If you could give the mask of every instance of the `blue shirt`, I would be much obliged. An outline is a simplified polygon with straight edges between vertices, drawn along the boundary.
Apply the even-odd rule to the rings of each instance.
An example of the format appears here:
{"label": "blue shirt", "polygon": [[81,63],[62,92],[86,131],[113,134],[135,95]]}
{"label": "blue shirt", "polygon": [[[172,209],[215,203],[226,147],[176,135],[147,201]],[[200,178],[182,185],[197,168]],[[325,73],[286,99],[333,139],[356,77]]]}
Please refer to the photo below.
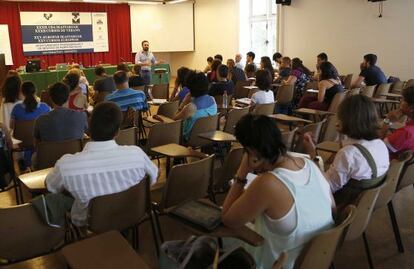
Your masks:
{"label": "blue shirt", "polygon": [[385,83],[387,83],[387,80],[385,75],[382,70],[378,67],[374,65],[375,66],[371,66],[361,71],[360,76],[364,77],[364,81],[367,86],[377,85]]}
{"label": "blue shirt", "polygon": [[138,111],[144,111],[148,110],[148,106],[145,94],[143,91],[130,89],[131,88],[127,88],[127,89],[118,90],[111,94],[106,96],[105,99],[106,101],[110,101],[114,102],[120,107],[123,112],[128,110],[129,106]]}
{"label": "blue shirt", "polygon": [[[156,61],[155,56],[150,51],[144,52],[146,51],[141,51],[137,53],[135,57],[135,64],[145,63],[149,61],[154,65]],[[151,66],[141,66],[141,70],[151,71]]]}
{"label": "blue shirt", "polygon": [[41,115],[46,113],[50,111],[51,109],[48,105],[42,102],[39,102],[37,106],[32,112],[28,112],[26,111],[26,107],[24,103],[20,103],[15,105],[11,113],[11,118],[15,120],[32,120],[36,119]]}
{"label": "blue shirt", "polygon": [[179,99],[180,103],[184,100],[185,97],[190,91],[188,87],[183,87],[185,88],[182,88],[180,92],[178,94]]}
{"label": "blue shirt", "polygon": [[185,141],[186,139],[187,142],[190,137],[191,131],[194,124],[197,119],[210,116],[217,114],[217,106],[215,100],[212,96],[207,95],[203,95],[192,99],[192,104],[196,106],[196,111],[191,117],[184,120],[183,127],[183,134]]}

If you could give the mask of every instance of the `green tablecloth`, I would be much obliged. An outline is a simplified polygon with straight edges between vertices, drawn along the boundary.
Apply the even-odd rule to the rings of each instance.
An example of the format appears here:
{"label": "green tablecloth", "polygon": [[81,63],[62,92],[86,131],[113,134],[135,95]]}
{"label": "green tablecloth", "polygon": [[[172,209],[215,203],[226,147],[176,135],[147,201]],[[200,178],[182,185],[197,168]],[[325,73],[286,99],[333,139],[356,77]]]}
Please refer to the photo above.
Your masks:
{"label": "green tablecloth", "polygon": [[[61,81],[68,71],[46,71],[31,73],[26,73],[20,74],[23,81],[32,81],[36,86],[38,95],[50,85],[56,82]],[[170,80],[170,68],[169,64],[160,64],[152,67],[152,71],[151,84],[168,84]],[[96,78],[94,72],[95,68],[82,68],[83,71],[90,84],[92,86]],[[116,66],[105,66],[106,73],[112,75],[116,70]],[[164,68],[168,71],[166,73],[161,75],[161,77],[153,71],[157,68]],[[131,70],[133,65],[130,65]]]}

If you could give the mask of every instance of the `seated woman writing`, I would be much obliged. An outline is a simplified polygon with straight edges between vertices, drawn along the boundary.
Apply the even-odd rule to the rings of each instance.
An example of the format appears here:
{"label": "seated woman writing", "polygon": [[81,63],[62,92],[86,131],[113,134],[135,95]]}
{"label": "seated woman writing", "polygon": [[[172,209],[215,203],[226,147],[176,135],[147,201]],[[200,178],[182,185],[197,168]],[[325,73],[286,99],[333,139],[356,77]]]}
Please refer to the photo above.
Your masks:
{"label": "seated woman writing", "polygon": [[[330,228],[334,225],[332,217],[332,209],[334,205],[328,183],[316,165],[309,159],[294,157],[289,155],[282,141],[281,132],[269,117],[263,116],[255,116],[250,114],[243,117],[236,125],[235,134],[238,140],[243,146],[245,150],[243,158],[232,185],[223,205],[222,220],[225,225],[232,227],[241,227],[254,219],[253,229],[265,238],[265,242],[262,246],[251,249],[246,246],[255,258],[258,269],[269,268],[282,252],[288,252],[288,261],[283,268],[293,268],[295,260],[306,243],[319,233]],[[247,175],[251,172],[260,173],[245,190]]]}
{"label": "seated woman writing", "polygon": [[207,78],[204,73],[194,71],[190,71],[187,77],[187,86],[190,90],[190,92],[185,98],[182,103],[181,107],[174,117],[173,120],[184,120],[183,127],[183,135],[185,140],[188,141],[191,133],[192,128],[196,120],[203,117],[211,116],[217,114],[217,106],[214,98],[208,94],[209,90],[209,82]]}
{"label": "seated woman writing", "polygon": [[[368,97],[361,95],[356,95],[347,98],[342,102],[338,109],[337,115],[338,119],[337,128],[340,136],[345,138],[340,141],[341,146],[328,170],[324,173],[330,185],[337,205],[341,207],[354,202],[355,200],[363,190],[373,188],[381,184],[387,172],[389,165],[389,157],[387,147],[380,138],[379,131],[379,121],[376,108],[374,104]],[[304,134],[304,144],[307,152],[313,160],[316,155],[316,151],[315,144],[310,134]]]}
{"label": "seated woman writing", "polygon": [[305,94],[301,99],[298,106],[300,108],[307,108],[325,111],[327,111],[333,99],[336,94],[344,91],[344,88],[341,84],[336,68],[329,62],[322,62],[319,66],[320,70],[318,88],[318,94]]}

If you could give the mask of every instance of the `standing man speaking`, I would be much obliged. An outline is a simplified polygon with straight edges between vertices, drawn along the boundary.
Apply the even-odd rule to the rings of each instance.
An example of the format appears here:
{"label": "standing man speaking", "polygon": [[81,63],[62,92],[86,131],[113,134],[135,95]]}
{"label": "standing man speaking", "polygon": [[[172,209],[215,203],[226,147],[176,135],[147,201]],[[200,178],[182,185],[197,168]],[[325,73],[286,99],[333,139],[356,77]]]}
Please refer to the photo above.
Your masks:
{"label": "standing man speaking", "polygon": [[143,40],[141,44],[142,46],[142,50],[136,54],[135,59],[135,64],[137,64],[142,67],[141,68],[141,75],[145,83],[145,85],[149,85],[151,82],[151,66],[156,64],[156,60],[152,52],[149,51],[149,43],[147,40]]}

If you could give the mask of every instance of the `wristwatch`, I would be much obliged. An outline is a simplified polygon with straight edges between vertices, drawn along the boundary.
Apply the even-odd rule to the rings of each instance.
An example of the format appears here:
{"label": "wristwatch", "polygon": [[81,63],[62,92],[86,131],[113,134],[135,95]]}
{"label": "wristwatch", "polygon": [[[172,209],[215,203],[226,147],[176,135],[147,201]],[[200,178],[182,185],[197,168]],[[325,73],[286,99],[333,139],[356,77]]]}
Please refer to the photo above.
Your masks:
{"label": "wristwatch", "polygon": [[234,179],[233,177],[235,183],[242,184],[240,185],[245,186],[247,183],[248,182],[246,178],[241,178],[236,175],[235,177],[234,175]]}

